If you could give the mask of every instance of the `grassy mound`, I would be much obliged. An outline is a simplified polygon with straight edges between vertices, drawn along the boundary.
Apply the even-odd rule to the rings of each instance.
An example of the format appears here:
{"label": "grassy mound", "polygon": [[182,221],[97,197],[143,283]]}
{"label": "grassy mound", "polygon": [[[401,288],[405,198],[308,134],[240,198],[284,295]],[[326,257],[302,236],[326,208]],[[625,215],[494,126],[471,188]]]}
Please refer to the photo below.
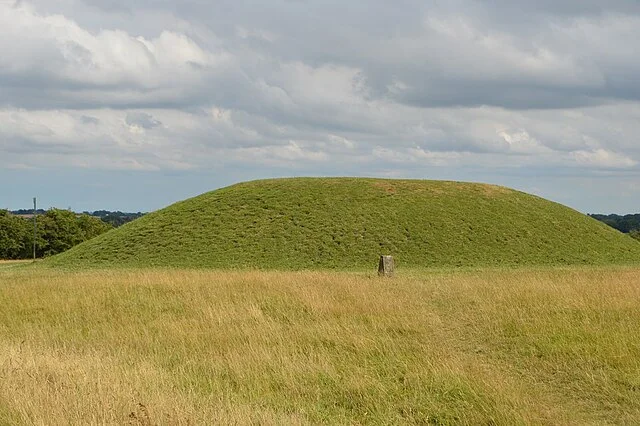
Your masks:
{"label": "grassy mound", "polygon": [[73,267],[152,266],[288,269],[321,268],[360,269],[376,266],[378,254],[393,254],[400,266],[422,267],[591,264],[640,262],[640,243],[603,224],[569,208],[528,194],[492,185],[453,182],[348,178],[296,178],[246,182],[211,192],[172,205],[91,240],[49,260],[48,264]]}

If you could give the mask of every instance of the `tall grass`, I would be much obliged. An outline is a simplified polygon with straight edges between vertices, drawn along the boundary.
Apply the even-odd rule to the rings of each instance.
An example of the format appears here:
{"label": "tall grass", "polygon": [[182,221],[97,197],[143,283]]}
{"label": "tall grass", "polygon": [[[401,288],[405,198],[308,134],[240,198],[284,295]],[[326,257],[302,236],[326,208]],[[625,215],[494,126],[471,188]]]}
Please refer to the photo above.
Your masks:
{"label": "tall grass", "polygon": [[458,272],[405,272],[393,280],[362,274],[311,272],[227,272],[176,270],[139,270],[68,272],[16,267],[0,270],[0,424],[88,424],[92,423],[147,424],[284,424],[344,423],[349,424],[576,424],[640,424],[640,269],[618,268],[519,269]]}

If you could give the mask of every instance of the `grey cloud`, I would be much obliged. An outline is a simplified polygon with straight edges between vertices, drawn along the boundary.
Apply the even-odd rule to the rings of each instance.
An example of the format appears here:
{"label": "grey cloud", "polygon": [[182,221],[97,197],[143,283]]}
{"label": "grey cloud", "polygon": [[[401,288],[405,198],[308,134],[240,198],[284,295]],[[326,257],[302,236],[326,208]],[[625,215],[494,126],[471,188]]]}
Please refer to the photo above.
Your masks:
{"label": "grey cloud", "polygon": [[129,2],[117,0],[84,0],[84,3],[92,7],[94,7],[102,11],[110,12],[131,13],[133,9],[136,5]]}
{"label": "grey cloud", "polygon": [[555,16],[598,15],[611,13],[640,14],[640,4],[634,0],[612,0],[604,2],[599,0],[541,0],[534,2],[506,0],[485,0],[478,3],[483,5],[492,10],[505,14],[519,15],[534,12],[542,14]]}
{"label": "grey cloud", "polygon": [[162,125],[162,123],[154,118],[152,115],[142,112],[128,112],[125,119],[126,123],[131,126],[138,126],[145,129],[152,129],[158,127]]}
{"label": "grey cloud", "polygon": [[91,124],[96,125],[100,123],[100,120],[95,117],[84,115],[83,114],[80,118],[81,123],[86,124]]}
{"label": "grey cloud", "polygon": [[[249,4],[227,1],[218,2],[216,7],[197,1],[182,2],[179,8],[169,1],[91,1],[87,4],[113,9],[127,6],[132,12],[125,17],[112,18],[120,25],[125,25],[133,50],[138,23],[147,11],[163,10],[193,25],[181,28],[203,51],[215,54],[226,52],[227,64],[213,66],[187,60],[171,69],[158,70],[157,74],[184,73],[161,81],[153,81],[155,74],[134,68],[112,72],[106,81],[93,61],[101,55],[72,40],[46,48],[56,58],[53,67],[42,67],[34,78],[25,77],[24,70],[0,73],[0,91],[5,92],[4,102],[12,106],[48,105],[52,108],[154,108],[219,105],[224,107],[280,113],[292,118],[290,112],[269,104],[259,104],[264,97],[259,88],[260,79],[284,81],[271,86],[288,91],[282,65],[299,62],[318,69],[329,64],[359,69],[365,89],[363,99],[385,99],[420,107],[497,106],[511,109],[550,108],[570,108],[607,103],[613,100],[639,100],[640,51],[636,44],[624,41],[640,38],[640,14],[633,1],[609,1],[606,8],[596,1],[521,2],[460,0],[446,3],[407,1],[391,4],[384,2],[272,2],[254,1]],[[238,27],[251,34],[270,33],[269,40],[256,41],[256,37],[238,37]],[[34,80],[46,89],[35,99],[29,88]],[[318,112],[302,109],[302,120],[316,119]],[[133,61],[140,61],[140,52],[121,51]],[[165,20],[159,20],[158,29],[148,37],[157,37],[164,29]],[[76,16],[80,25],[91,20],[81,13]],[[68,70],[77,69],[86,71],[79,76]],[[541,18],[540,22],[528,22],[531,16]],[[407,90],[395,90],[398,83],[404,85]]]}

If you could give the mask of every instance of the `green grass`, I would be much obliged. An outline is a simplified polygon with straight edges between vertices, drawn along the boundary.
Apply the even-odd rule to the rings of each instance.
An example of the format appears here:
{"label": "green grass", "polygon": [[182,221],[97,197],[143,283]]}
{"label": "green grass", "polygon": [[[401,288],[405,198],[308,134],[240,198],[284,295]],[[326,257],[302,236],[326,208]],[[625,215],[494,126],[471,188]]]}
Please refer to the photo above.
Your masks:
{"label": "green grass", "polygon": [[47,261],[48,265],[80,268],[122,266],[127,267],[160,266],[210,268],[253,268],[291,270],[328,268],[358,270],[375,268],[379,254],[393,254],[399,265],[410,267],[452,267],[634,263],[640,262],[640,243],[597,221],[564,206],[524,193],[497,186],[456,182],[349,178],[297,178],[256,181],[231,186],[177,203],[89,241]]}
{"label": "green grass", "polygon": [[0,270],[0,424],[374,424],[497,424],[640,424],[640,269],[628,267],[531,268],[464,271],[404,271],[394,280],[363,273],[176,270],[150,269],[71,271],[24,267]]}

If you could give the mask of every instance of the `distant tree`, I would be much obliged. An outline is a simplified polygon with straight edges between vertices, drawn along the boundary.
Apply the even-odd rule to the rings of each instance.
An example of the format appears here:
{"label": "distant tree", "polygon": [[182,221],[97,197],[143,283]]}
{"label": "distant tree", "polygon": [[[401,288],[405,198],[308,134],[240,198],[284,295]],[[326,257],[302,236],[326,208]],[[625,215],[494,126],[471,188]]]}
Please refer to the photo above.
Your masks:
{"label": "distant tree", "polygon": [[607,215],[597,214],[592,214],[590,216],[624,233],[628,233],[634,230],[640,230],[640,214],[630,214],[622,216],[614,214]]}
{"label": "distant tree", "polygon": [[90,239],[107,231],[113,228],[113,226],[103,221],[98,218],[84,214],[77,217],[77,222],[81,233],[82,241]]}
{"label": "distant tree", "polygon": [[41,249],[40,255],[44,256],[48,256],[63,252],[80,243],[96,236],[112,228],[111,226],[103,222],[99,219],[86,215],[78,215],[72,211],[53,208],[49,210],[39,218],[42,239],[45,241],[45,245]]}
{"label": "distant tree", "polygon": [[27,257],[31,247],[30,243],[33,239],[30,235],[31,228],[28,222],[21,218],[13,215],[6,210],[0,210],[0,259],[18,259]]}
{"label": "distant tree", "polygon": [[[62,252],[82,242],[109,230],[113,227],[97,218],[86,215],[79,215],[69,210],[51,209],[36,217],[38,229],[36,243],[36,255],[40,257],[52,255]],[[0,210],[0,259],[27,259],[33,255],[33,225],[31,220],[11,213],[6,210]]]}
{"label": "distant tree", "polygon": [[92,213],[86,212],[85,213],[91,216],[97,217],[101,219],[102,221],[111,225],[114,227],[118,227],[136,219],[143,216],[145,213],[138,212],[136,213],[130,213],[118,211],[98,210]]}
{"label": "distant tree", "polygon": [[629,234],[631,237],[637,239],[639,242],[640,240],[640,230],[633,230],[635,231],[631,231]]}
{"label": "distant tree", "polygon": [[[14,210],[10,212],[14,214],[15,215],[29,215],[33,214],[33,210],[31,209],[20,209],[18,210]],[[42,209],[38,209],[37,212],[37,214],[44,214],[47,212],[46,211]]]}

